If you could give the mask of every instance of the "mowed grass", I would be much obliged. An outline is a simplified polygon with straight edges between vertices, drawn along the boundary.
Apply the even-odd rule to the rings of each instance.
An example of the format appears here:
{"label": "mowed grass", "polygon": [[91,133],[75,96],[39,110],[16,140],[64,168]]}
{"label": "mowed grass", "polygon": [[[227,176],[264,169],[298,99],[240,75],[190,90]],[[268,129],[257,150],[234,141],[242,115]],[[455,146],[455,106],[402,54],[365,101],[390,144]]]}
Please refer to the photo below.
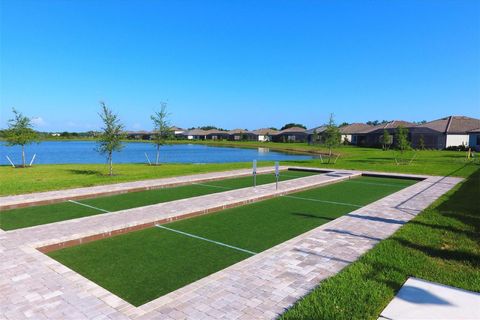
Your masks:
{"label": "mowed grass", "polygon": [[[253,178],[252,176],[206,182],[201,184],[195,184],[171,188],[156,189],[150,190],[89,199],[78,200],[77,202],[112,212],[126,209],[198,196],[225,191],[231,189],[236,189],[248,187],[253,185]],[[61,221],[104,213],[104,211],[98,210],[67,201],[55,204],[37,206],[7,210],[0,212],[0,229],[9,230],[56,222]],[[282,181],[314,175],[315,173],[303,171],[286,171],[281,173],[279,180]],[[262,174],[257,176],[257,185],[275,182],[275,178],[274,174]]]}
{"label": "mowed grass", "polygon": [[[183,235],[167,230],[155,227],[48,253],[50,256],[117,295],[137,306],[145,303],[249,257],[247,253]],[[361,177],[354,179],[294,194],[289,197],[276,198],[214,213],[171,223],[164,226],[258,253],[323,224],[333,220],[364,205],[415,183],[415,181],[383,178]]]}
{"label": "mowed grass", "polygon": [[314,290],[285,313],[280,319],[286,320],[297,319],[376,319],[398,291],[406,280],[411,276],[480,293],[480,171],[479,169],[460,185],[439,199],[432,205],[389,238],[383,241],[365,255],[335,276],[323,282]]}

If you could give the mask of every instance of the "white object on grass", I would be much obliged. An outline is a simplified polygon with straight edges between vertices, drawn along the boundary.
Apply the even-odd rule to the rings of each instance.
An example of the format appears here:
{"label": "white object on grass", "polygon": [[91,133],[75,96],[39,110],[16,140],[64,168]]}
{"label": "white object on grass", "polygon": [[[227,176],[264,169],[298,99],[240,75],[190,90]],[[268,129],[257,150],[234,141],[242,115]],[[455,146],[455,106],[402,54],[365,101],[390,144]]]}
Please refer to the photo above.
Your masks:
{"label": "white object on grass", "polygon": [[404,284],[395,297],[381,313],[379,319],[480,319],[480,293],[473,292],[412,277],[410,277]]}

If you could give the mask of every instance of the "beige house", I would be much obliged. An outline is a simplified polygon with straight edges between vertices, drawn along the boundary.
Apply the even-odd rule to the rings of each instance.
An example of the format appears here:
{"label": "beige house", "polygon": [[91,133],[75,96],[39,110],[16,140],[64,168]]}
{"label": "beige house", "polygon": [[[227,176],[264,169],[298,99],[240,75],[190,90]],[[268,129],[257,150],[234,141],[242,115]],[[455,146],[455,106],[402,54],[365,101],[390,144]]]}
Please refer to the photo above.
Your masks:
{"label": "beige house", "polygon": [[272,137],[276,135],[279,131],[273,129],[267,128],[261,128],[263,129],[258,129],[251,132],[253,133],[257,136],[257,140],[263,142],[265,142],[272,141]]}

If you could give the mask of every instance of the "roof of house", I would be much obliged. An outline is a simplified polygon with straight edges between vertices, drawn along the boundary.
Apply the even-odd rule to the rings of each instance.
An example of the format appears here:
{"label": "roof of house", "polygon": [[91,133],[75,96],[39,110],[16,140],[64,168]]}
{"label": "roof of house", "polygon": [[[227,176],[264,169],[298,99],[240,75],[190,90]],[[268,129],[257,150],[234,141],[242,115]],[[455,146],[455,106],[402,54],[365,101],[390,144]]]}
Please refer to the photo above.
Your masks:
{"label": "roof of house", "polygon": [[257,135],[276,135],[280,131],[269,128],[262,128],[260,129],[254,130],[251,132]]}
{"label": "roof of house", "polygon": [[480,128],[477,128],[475,129],[468,131],[471,133],[480,133]]}
{"label": "roof of house", "polygon": [[191,129],[193,130],[189,130],[183,134],[190,136],[196,136],[207,135],[208,133],[207,131],[200,129]]}
{"label": "roof of house", "polygon": [[362,133],[364,134],[373,132],[378,130],[391,129],[395,129],[401,126],[408,128],[414,127],[417,126],[413,123],[407,121],[399,120],[394,120],[392,121],[374,126],[370,126],[369,128],[366,128],[355,133]]}
{"label": "roof of house", "polygon": [[339,128],[340,132],[343,134],[353,134],[365,131],[366,130],[370,130],[373,126],[363,123],[351,123],[353,124],[346,125]]}
{"label": "roof of house", "polygon": [[232,135],[237,134],[244,134],[253,133],[247,130],[241,129],[234,129],[229,131],[228,130],[228,134]]}
{"label": "roof of house", "polygon": [[320,126],[306,130],[305,133],[310,134],[314,134],[315,131],[317,134],[323,132],[328,127],[325,125],[321,125],[323,126]]}
{"label": "roof of house", "polygon": [[185,131],[185,129],[175,126],[173,126],[169,129],[172,131]]}
{"label": "roof of house", "polygon": [[229,133],[227,131],[223,131],[215,129],[211,129],[206,131],[205,131],[207,135],[222,134],[228,135]]}
{"label": "roof of house", "polygon": [[293,127],[286,129],[279,132],[279,134],[288,133],[305,133],[306,131],[306,129],[305,128],[297,127]]}
{"label": "roof of house", "polygon": [[418,125],[417,128],[426,128],[440,132],[449,134],[462,133],[467,133],[480,128],[480,119],[478,119],[462,116],[451,116],[447,117],[428,122],[424,124]]}

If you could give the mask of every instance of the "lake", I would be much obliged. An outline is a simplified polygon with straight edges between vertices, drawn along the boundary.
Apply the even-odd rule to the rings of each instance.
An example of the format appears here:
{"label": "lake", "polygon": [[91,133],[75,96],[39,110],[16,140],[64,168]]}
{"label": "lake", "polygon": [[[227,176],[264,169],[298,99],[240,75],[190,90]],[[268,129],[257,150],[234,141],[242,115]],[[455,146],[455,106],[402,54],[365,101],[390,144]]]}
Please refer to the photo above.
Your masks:
{"label": "lake", "polygon": [[[194,144],[162,145],[160,152],[160,162],[165,163],[218,163],[241,162],[249,162],[255,159],[261,161],[309,160],[315,156],[274,151],[264,148],[246,149],[248,148],[219,147]],[[47,141],[26,146],[26,153],[27,165],[36,153],[34,164],[58,164],[81,163],[106,163],[106,157],[95,151],[96,145],[95,141]],[[156,155],[155,147],[152,143],[132,142],[124,143],[124,150],[114,153],[113,158],[114,163],[147,163],[145,152],[153,163]],[[21,147],[9,147],[0,142],[0,165],[9,165],[6,155],[16,164],[21,164]]]}

